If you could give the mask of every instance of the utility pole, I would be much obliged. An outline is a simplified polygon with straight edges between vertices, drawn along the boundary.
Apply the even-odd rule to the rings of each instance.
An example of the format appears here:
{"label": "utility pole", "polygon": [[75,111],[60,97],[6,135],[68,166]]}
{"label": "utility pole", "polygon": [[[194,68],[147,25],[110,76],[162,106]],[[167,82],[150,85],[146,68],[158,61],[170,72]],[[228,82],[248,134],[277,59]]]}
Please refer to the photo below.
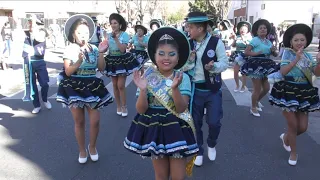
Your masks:
{"label": "utility pole", "polygon": [[249,0],[246,0],[246,21],[250,22],[249,21],[248,13],[249,5]]}
{"label": "utility pole", "polygon": [[221,14],[223,20],[224,18],[224,6],[225,8],[224,0],[222,0],[222,7],[220,7],[222,10],[222,16]]}

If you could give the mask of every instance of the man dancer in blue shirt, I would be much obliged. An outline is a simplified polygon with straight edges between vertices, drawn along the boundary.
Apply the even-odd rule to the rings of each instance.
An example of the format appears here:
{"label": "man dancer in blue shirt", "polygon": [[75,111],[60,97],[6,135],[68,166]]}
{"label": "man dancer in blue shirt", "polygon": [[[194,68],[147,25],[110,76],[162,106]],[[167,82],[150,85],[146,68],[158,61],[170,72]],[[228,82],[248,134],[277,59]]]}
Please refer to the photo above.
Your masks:
{"label": "man dancer in blue shirt", "polygon": [[207,32],[208,18],[206,14],[201,12],[192,12],[188,14],[187,21],[189,29],[190,38],[191,52],[188,63],[182,68],[183,71],[187,71],[191,79],[193,96],[191,99],[190,108],[195,125],[197,142],[200,150],[194,163],[197,167],[203,165],[203,155],[204,151],[203,146],[203,134],[202,129],[204,110],[206,107],[206,119],[209,129],[209,134],[207,139],[208,151],[208,156],[211,161],[216,160],[216,146],[218,137],[220,133],[221,124],[220,120],[223,118],[222,101],[222,95],[221,86],[222,84],[221,73],[227,69],[228,65],[228,60],[223,42],[219,38],[212,36]]}
{"label": "man dancer in blue shirt", "polygon": [[47,109],[51,109],[52,107],[51,103],[47,99],[49,87],[48,82],[49,82],[49,78],[45,60],[44,59],[46,47],[46,37],[48,37],[48,32],[41,26],[45,24],[38,19],[34,14],[28,21],[29,25],[29,30],[25,31],[25,37],[22,56],[24,60],[23,66],[25,78],[25,94],[23,100],[26,101],[33,101],[34,108],[32,112],[34,114],[40,113],[41,108],[41,104],[40,103],[38,90],[36,82],[37,78],[41,88],[41,92],[42,100],[44,104]]}

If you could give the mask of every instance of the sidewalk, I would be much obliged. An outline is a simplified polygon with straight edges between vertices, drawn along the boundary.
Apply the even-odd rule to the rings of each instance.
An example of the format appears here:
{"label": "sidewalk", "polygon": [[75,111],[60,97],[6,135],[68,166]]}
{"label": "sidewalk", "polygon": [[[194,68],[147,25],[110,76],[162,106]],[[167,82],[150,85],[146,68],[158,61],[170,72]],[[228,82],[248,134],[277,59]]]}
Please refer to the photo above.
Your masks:
{"label": "sidewalk", "polygon": [[[0,91],[0,95],[5,96],[9,96],[24,89],[24,75],[22,67],[22,65],[16,65],[16,67],[19,66],[21,67],[18,69],[11,69],[6,71],[0,70],[0,83],[1,87]],[[47,68],[49,76],[49,77],[54,76],[59,73],[59,70],[52,68]]]}
{"label": "sidewalk", "polygon": [[[0,70],[0,86],[1,84],[0,94],[3,96],[8,96],[17,92],[23,89],[24,89],[24,76],[22,64],[23,62],[22,53],[22,49],[23,45],[22,44],[17,42],[15,44],[13,41],[11,48],[12,48],[11,52],[11,56],[9,58],[8,63],[11,68],[5,71],[4,70]],[[48,59],[47,68],[49,75],[49,77],[54,75],[58,73],[60,69],[61,69],[59,65],[62,61],[60,56],[61,52],[57,53],[53,53],[53,49],[46,49],[46,52],[45,59]],[[58,49],[62,51],[64,50]]]}

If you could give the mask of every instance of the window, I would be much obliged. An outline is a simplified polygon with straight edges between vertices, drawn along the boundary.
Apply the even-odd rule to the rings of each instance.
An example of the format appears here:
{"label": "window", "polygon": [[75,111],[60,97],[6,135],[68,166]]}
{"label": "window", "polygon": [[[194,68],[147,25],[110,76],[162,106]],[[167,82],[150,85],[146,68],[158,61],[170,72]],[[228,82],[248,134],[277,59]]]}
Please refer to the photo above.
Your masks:
{"label": "window", "polygon": [[254,16],[250,16],[249,19],[251,20],[249,20],[252,25],[253,23]]}
{"label": "window", "polygon": [[247,3],[247,0],[241,0],[241,7],[245,7]]}

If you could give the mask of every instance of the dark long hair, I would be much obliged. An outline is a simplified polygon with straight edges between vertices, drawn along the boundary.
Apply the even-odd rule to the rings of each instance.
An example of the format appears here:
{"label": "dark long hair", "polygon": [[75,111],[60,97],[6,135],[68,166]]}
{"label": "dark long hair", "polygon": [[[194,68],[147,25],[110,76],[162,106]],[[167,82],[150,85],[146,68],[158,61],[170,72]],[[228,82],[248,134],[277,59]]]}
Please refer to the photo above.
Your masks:
{"label": "dark long hair", "polygon": [[70,42],[74,42],[75,40],[73,36],[73,33],[74,35],[76,29],[77,29],[79,25],[85,25],[89,27],[88,24],[88,23],[84,18],[80,18],[78,19],[73,23],[71,27],[68,35],[68,39],[72,41]]}
{"label": "dark long hair", "polygon": [[126,22],[122,17],[121,15],[114,13],[115,14],[111,14],[109,20],[110,25],[112,20],[116,20],[120,26],[119,29],[120,27],[120,31],[126,31],[127,27],[127,23]]}
{"label": "dark long hair", "polygon": [[156,51],[157,50],[159,46],[164,45],[170,45],[178,51],[179,49],[178,43],[174,40],[173,40],[163,39],[165,40],[160,40],[157,45],[156,47]]}

